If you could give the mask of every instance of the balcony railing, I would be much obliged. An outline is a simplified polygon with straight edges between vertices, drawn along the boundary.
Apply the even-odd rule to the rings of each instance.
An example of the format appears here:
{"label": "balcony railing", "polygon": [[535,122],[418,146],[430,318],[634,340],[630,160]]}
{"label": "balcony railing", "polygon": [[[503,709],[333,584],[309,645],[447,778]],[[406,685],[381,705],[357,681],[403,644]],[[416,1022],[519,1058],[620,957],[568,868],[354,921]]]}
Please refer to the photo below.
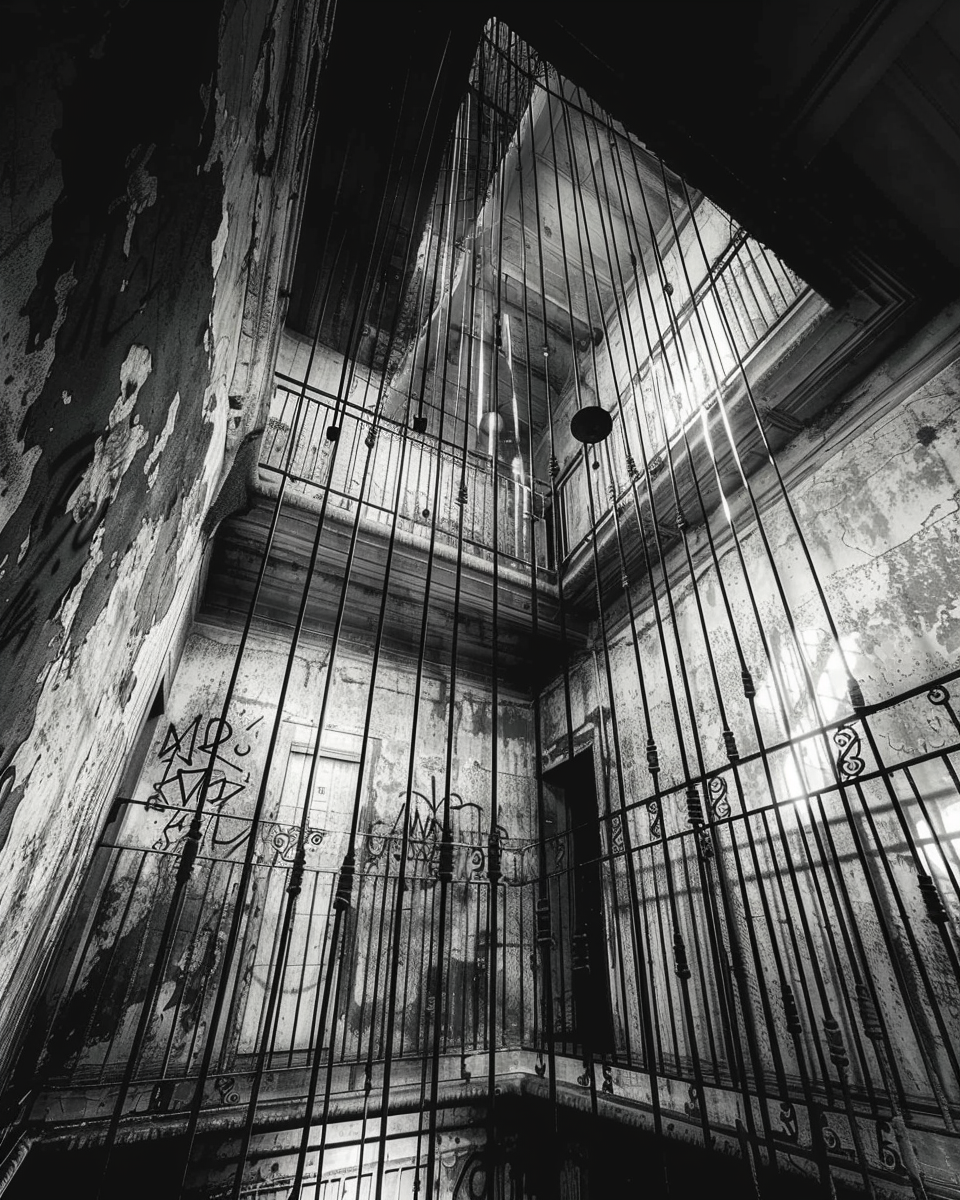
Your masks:
{"label": "balcony railing", "polygon": [[[282,807],[255,823],[240,793],[226,794],[207,814],[177,922],[164,950],[161,899],[172,894],[194,803],[123,802],[123,817],[96,849],[89,881],[64,937],[62,955],[46,1004],[54,1018],[39,1071],[45,1086],[33,1119],[59,1121],[104,1115],[103,1094],[125,1071],[155,959],[166,965],[135,1060],[127,1111],[185,1111],[191,1103],[218,986],[225,1002],[200,1100],[205,1109],[240,1108],[264,1070],[263,1097],[301,1098],[315,1057],[345,1069],[331,1083],[339,1094],[363,1088],[362,1062],[413,1061],[407,1077],[419,1087],[421,1064],[439,1049],[447,1079],[466,1079],[471,1057],[496,1047],[506,1055],[497,1069],[544,1071],[544,1045],[555,1045],[558,1077],[589,1089],[593,1059],[611,1094],[650,1107],[652,1079],[670,1120],[702,1120],[732,1136],[732,1112],[763,1113],[756,1133],[774,1153],[809,1155],[821,1127],[840,1169],[858,1160],[869,1171],[902,1170],[886,1153],[892,1115],[919,1131],[954,1138],[960,1103],[960,1017],[956,1002],[956,932],[960,911],[960,719],[953,704],[954,675],[661,791],[635,794],[618,811],[599,816],[598,857],[578,860],[575,830],[547,838],[541,858],[528,830],[500,837],[496,874],[491,878],[485,811],[480,804],[450,797],[450,843],[445,843],[436,799],[417,792],[371,821],[357,839],[355,876],[340,949],[331,946],[333,903],[346,843],[345,824],[305,830],[303,876],[284,956],[276,950],[299,834]],[[585,873],[593,875],[607,944],[578,981],[577,909]],[[223,951],[239,876],[252,837],[252,879],[236,954],[225,964]],[[598,996],[611,1018],[610,1044],[584,1048],[581,1004],[595,1012]],[[913,727],[925,733],[911,752],[886,754],[893,732]],[[322,983],[331,971],[336,1013],[324,1016]],[[690,791],[704,799],[702,825],[689,823]],[[354,793],[330,797],[329,814],[346,814]],[[445,942],[436,941],[440,904],[448,916]],[[545,964],[551,963],[552,1010],[543,987]],[[488,1006],[491,971],[498,983],[496,1012]],[[783,791],[765,794],[764,778],[784,781]],[[446,848],[448,892],[437,887]],[[441,1001],[435,1004],[438,963],[444,969]]]}
{"label": "balcony railing", "polygon": [[[398,529],[428,537],[433,527],[440,542],[456,546],[462,511],[464,548],[472,555],[491,559],[493,551],[516,564],[552,565],[552,551],[542,518],[547,486],[535,480],[516,478],[506,467],[495,477],[491,458],[414,432],[399,423],[382,417],[375,422],[371,411],[346,401],[337,406],[333,396],[307,386],[298,421],[297,404],[302,384],[280,374],[261,451],[261,472],[278,477],[286,471],[293,492],[318,498],[328,491],[328,505],[353,514],[361,503],[363,516],[391,528],[396,510]],[[296,439],[291,451],[290,438],[296,424]],[[338,431],[335,442],[329,434],[334,426]]]}
{"label": "balcony railing", "polygon": [[627,450],[638,466],[646,459],[659,468],[657,460],[668,444],[716,398],[715,378],[719,377],[724,391],[739,375],[739,362],[748,360],[811,290],[774,255],[741,232],[733,239],[713,267],[715,289],[706,280],[687,304],[677,309],[675,327],[665,331],[638,370],[620,391],[613,433],[609,439],[610,462],[605,452],[589,456],[596,467],[585,471],[583,456],[578,456],[558,484],[561,556],[566,557],[590,533],[590,504],[586,488],[592,488],[593,511],[598,522],[610,510],[613,496],[619,497],[629,485]]}

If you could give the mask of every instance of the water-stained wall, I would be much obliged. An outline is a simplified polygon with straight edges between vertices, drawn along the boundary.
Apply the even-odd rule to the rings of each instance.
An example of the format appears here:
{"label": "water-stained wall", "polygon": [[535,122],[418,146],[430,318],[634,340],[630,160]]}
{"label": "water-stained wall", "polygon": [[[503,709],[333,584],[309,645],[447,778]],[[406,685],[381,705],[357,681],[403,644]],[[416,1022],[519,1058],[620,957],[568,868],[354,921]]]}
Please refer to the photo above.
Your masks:
{"label": "water-stained wall", "polygon": [[[92,933],[62,1007],[44,1072],[61,1079],[92,1080],[124,1063],[155,958],[168,955],[141,1059],[145,1072],[163,1061],[168,1079],[197,1071],[221,978],[224,992],[212,1071],[231,1075],[228,1091],[245,1096],[250,1070],[268,1029],[270,1067],[288,1069],[269,1086],[296,1090],[312,1044],[330,1045],[336,1062],[395,1056],[422,1056],[439,1019],[445,1049],[483,1053],[488,1025],[489,971],[498,972],[497,1040],[515,1046],[531,1037],[529,938],[535,851],[536,803],[531,711],[526,700],[501,694],[495,703],[487,681],[460,675],[453,695],[445,672],[428,666],[418,689],[415,664],[383,655],[372,687],[372,655],[341,643],[333,669],[322,736],[316,733],[328,676],[330,644],[303,642],[292,660],[285,701],[277,713],[288,658],[285,640],[256,634],[246,648],[226,718],[222,707],[238,644],[235,632],[199,623],[190,636],[138,783],[98,851],[90,898],[96,907],[79,917],[73,941],[79,948],[89,915]],[[199,851],[174,941],[163,950],[159,935],[204,775],[213,754],[216,759],[204,808]],[[334,904],[356,810],[355,876],[341,935],[340,976],[326,1023],[320,1019],[321,990],[330,962]],[[489,954],[490,818],[494,787],[498,806],[498,930],[495,955]],[[442,949],[438,924],[442,829],[447,795],[452,846]],[[301,823],[304,827],[304,875],[292,909],[288,908]],[[230,922],[242,886],[240,937],[230,950]],[[276,975],[285,920],[289,928],[285,963]],[[440,1004],[433,1005],[438,968],[444,972]],[[207,1083],[214,1103],[222,1078]],[[243,863],[249,855],[250,875],[242,884]]]}
{"label": "water-stained wall", "polygon": [[[826,1047],[844,1046],[844,1071],[858,1088],[900,1086],[910,1106],[957,1099],[955,1065],[960,1033],[951,927],[956,920],[960,812],[955,673],[960,663],[957,628],[960,465],[955,313],[948,312],[792,444],[779,458],[789,502],[768,466],[752,480],[759,522],[743,490],[730,500],[737,541],[723,513],[695,533],[667,559],[666,579],[634,581],[632,620],[623,601],[596,626],[594,647],[543,698],[543,742],[548,764],[568,757],[571,731],[576,749],[592,745],[598,765],[608,947],[601,968],[615,1009],[620,1051],[642,1068],[686,1072],[697,1113],[696,1074],[725,1087],[726,1072],[755,1072],[775,1096],[796,1091],[805,1072],[836,1087]],[[870,1030],[882,1030],[893,1066],[875,1056]],[[568,870],[548,849],[548,868],[557,880]]]}
{"label": "water-stained wall", "polygon": [[109,807],[119,770],[162,679],[168,685],[191,605],[208,526],[204,521],[231,462],[257,420],[265,367],[271,369],[283,246],[297,207],[290,202],[307,144],[304,82],[319,53],[315,6],[256,3],[199,5],[185,18],[156,6],[101,4],[92,11],[22,5],[7,31],[20,56],[3,68],[2,201],[4,217],[0,429],[0,677],[4,678],[0,723],[0,920],[7,932],[0,957],[0,1006],[6,1022],[23,1008]]}

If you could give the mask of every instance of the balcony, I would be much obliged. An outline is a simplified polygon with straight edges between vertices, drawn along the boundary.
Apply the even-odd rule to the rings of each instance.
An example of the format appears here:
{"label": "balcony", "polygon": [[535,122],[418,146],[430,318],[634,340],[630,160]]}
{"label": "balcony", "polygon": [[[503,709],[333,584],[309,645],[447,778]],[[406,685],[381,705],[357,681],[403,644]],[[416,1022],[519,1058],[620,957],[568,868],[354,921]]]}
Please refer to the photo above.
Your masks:
{"label": "balcony", "polygon": [[260,471],[265,479],[286,477],[288,493],[323,500],[343,514],[355,514],[359,504],[364,518],[382,525],[385,538],[395,522],[398,530],[455,547],[462,538],[464,554],[487,561],[497,558],[501,568],[528,572],[534,562],[539,569],[553,568],[553,544],[544,516],[549,486],[538,480],[522,479],[508,472],[494,474],[491,457],[415,431],[400,422],[348,401],[338,403],[333,395],[280,374],[261,451]]}
{"label": "balcony", "polygon": [[[728,400],[741,379],[740,361],[752,376],[761,360],[768,368],[771,348],[778,358],[827,306],[772,253],[739,231],[712,267],[715,287],[704,277],[692,300],[658,323],[668,325],[632,376],[608,382],[617,389],[613,432],[601,453],[575,457],[558,481],[559,531],[562,563],[584,545],[594,525],[610,521],[612,504],[627,499],[634,481],[644,473],[634,465],[646,463],[651,478],[661,474],[671,458],[697,437],[703,415],[717,409],[718,393]],[[663,532],[667,538],[677,537],[675,527]],[[629,351],[621,356],[625,366],[630,360]]]}

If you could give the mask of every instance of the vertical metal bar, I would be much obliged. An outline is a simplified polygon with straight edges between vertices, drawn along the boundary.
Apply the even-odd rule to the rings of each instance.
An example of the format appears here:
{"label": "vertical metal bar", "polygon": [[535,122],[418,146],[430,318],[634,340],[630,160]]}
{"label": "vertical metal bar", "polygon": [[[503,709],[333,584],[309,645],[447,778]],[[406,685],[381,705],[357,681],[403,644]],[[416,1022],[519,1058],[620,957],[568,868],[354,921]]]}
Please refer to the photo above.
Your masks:
{"label": "vertical metal bar", "polygon": [[[444,954],[446,935],[448,880],[440,879],[438,890],[438,924],[431,1059],[430,1089],[425,1200],[433,1200],[436,1181],[436,1139],[441,1045],[444,966]],[[467,455],[470,424],[469,403],[464,415],[458,515],[456,566],[453,606],[453,629],[451,637],[447,740],[444,771],[444,796],[448,798],[452,790],[455,706],[459,628],[458,616],[461,600],[465,509],[469,500],[466,484]],[[470,310],[469,327],[472,333],[476,322],[477,256],[475,252],[471,255],[470,274]],[[482,128],[482,100],[478,99],[476,107],[478,132],[478,147],[474,170],[474,200],[479,205],[480,152],[479,132]],[[468,394],[471,387],[474,343],[472,335],[467,343],[466,374]],[[449,823],[443,835],[449,838]],[[449,822],[449,805],[444,820]],[[483,62],[481,57],[480,70],[482,76]]]}
{"label": "vertical metal bar", "polygon": [[[407,778],[407,797],[413,793],[417,740],[427,637],[428,633],[435,544],[440,507],[441,479],[439,449],[443,438],[446,407],[442,402],[446,389],[448,362],[446,345],[450,332],[450,313],[448,305],[443,351],[443,364],[440,391],[441,401],[437,440],[438,452],[420,629],[418,661],[414,691]],[[393,936],[394,951],[387,994],[387,1029],[382,1090],[383,1108],[380,1125],[379,1153],[375,1189],[375,1200],[381,1200],[393,1053],[402,915],[401,894],[398,890]],[[437,193],[441,196],[438,240],[445,238],[445,224],[450,213],[450,288],[451,302],[457,262],[452,252],[461,142],[458,137],[448,179],[449,191],[446,203],[442,203],[442,189]],[[429,341],[441,262],[438,256],[431,287],[431,295],[428,307],[427,337],[418,411],[422,414],[426,383],[426,363],[429,356]],[[449,786],[444,797],[444,824],[440,853],[445,857],[440,869],[444,875],[449,873],[446,857],[449,840]],[[444,929],[444,895],[441,900],[440,957],[443,953]],[[434,1014],[434,1037],[442,1025],[441,1009],[437,1005]],[[462,130],[464,121],[458,116],[457,130]],[[413,929],[413,913],[411,909],[408,929]],[[436,812],[435,783],[432,811]],[[441,890],[446,886],[441,878]],[[418,1136],[418,1165],[420,1153]],[[411,961],[408,949],[407,964]],[[420,1048],[425,1057],[425,1046]],[[406,819],[409,824],[409,810]]]}
{"label": "vertical metal bar", "polygon": [[[758,1070],[759,1060],[758,1048],[752,1030],[752,1021],[749,1010],[749,994],[741,985],[741,994],[742,1000],[745,1006],[746,1022],[746,1033],[749,1047],[754,1063],[754,1071],[755,1079],[759,1080],[761,1076]],[[739,651],[739,641],[737,637],[735,623],[734,625],[728,609],[728,618],[731,622],[731,628],[741,661],[741,666],[744,682],[745,691],[748,695],[753,691],[752,684],[750,684],[750,676],[743,659],[742,652]],[[766,1113],[766,1106],[764,1102],[761,1107],[768,1144],[771,1146],[771,1165],[775,1167],[775,1155],[772,1149],[772,1138]],[[751,931],[751,947],[754,957],[755,966],[758,972],[758,978],[760,971],[760,965],[758,951],[756,944],[752,939],[752,925],[748,920],[748,927]],[[631,258],[634,268],[635,275],[638,261],[643,269],[644,278],[646,281],[646,270],[641,252],[640,256],[632,254]],[[651,233],[651,240],[652,244],[656,249],[656,232],[649,217],[649,210],[647,209],[648,223]],[[646,209],[646,201],[642,183],[640,179],[639,172],[637,172],[637,180],[640,187],[640,193]],[[725,603],[726,599],[725,589],[723,589],[723,580],[722,573],[719,572],[719,565],[717,565],[718,574]],[[724,735],[731,749],[735,744],[732,740],[732,736],[729,732]],[[732,915],[728,914],[728,926],[732,933],[734,929],[734,923]],[[735,945],[734,949],[735,961],[742,962],[742,957]],[[632,214],[632,209],[628,193],[626,196],[626,207]],[[651,294],[650,296],[651,310],[655,317],[656,308]],[[643,424],[640,420],[638,415],[637,426],[642,438],[642,434]],[[725,899],[727,892],[727,888],[724,884],[720,896]],[[619,143],[615,139],[614,144],[617,151],[617,161],[619,161]],[[658,396],[658,389],[654,381],[653,391],[655,396]],[[738,873],[742,881],[742,872],[739,871],[739,857],[737,853]],[[648,336],[648,344],[651,354],[654,352]],[[668,370],[670,372],[669,359],[664,360]],[[656,523],[654,523],[654,528],[655,536],[658,536]],[[652,596],[656,604],[655,596],[657,594],[652,590]],[[741,889],[741,895],[746,899],[745,892]],[[659,263],[658,252],[655,248],[655,257],[657,257]],[[646,334],[646,321],[644,317],[644,330]],[[679,657],[682,666],[682,650]],[[661,421],[665,421],[664,420],[661,408]],[[615,176],[618,180],[618,188],[619,186],[619,179],[615,171]],[[729,728],[724,721],[725,729],[729,730]],[[628,343],[632,345],[632,336]],[[640,525],[641,533],[643,526],[641,521]],[[735,971],[735,976],[739,981],[739,977]],[[649,283],[647,283],[647,288],[649,293]],[[667,589],[668,601],[669,599],[669,591]],[[641,307],[641,316],[643,316],[643,311]],[[660,337],[660,344],[662,344],[662,337]],[[624,193],[621,193],[621,197],[624,198]],[[709,647],[709,639],[707,639],[707,644]],[[648,477],[648,489],[649,487],[649,475]],[[644,456],[646,460],[646,453]],[[638,520],[640,519],[638,513]],[[668,589],[669,585],[666,585]]]}
{"label": "vertical metal bar", "polygon": [[[703,1082],[699,1054],[695,1053],[693,1058],[699,1106],[704,1127],[705,1146],[710,1144],[710,1136],[706,1113],[703,1089]],[[695,1036],[694,1031],[693,1014],[688,983],[689,975],[686,966],[685,954],[683,968],[680,973],[683,987],[684,1005],[687,1023],[692,1043]],[[691,726],[694,736],[694,744],[701,766],[701,774],[703,773],[702,758],[699,747],[699,740],[696,733],[697,726],[695,714],[693,712],[689,685],[686,680],[686,670],[681,656],[680,663],[684,676],[684,683],[690,709]],[[581,189],[575,150],[572,143],[572,137],[564,108],[564,119],[567,132],[569,152],[575,187]],[[711,940],[711,952],[714,958],[715,970],[720,967],[719,948],[713,936]],[[588,251],[593,264],[593,252],[590,245],[588,225],[584,206],[584,227]],[[687,554],[689,571],[691,579],[695,580],[687,542],[684,535],[683,539]],[[671,459],[668,446],[668,460],[671,466],[671,476],[673,480],[678,509],[680,505]],[[722,703],[711,658],[711,671],[713,675],[718,702]],[[682,946],[682,940],[679,929],[679,925],[675,925],[675,940],[678,946]],[[597,580],[598,604],[602,605],[599,583],[599,570],[596,566]],[[591,509],[591,525],[595,525],[596,519],[591,495],[590,499]],[[579,211],[575,205],[575,211],[577,218],[578,241],[580,236],[579,231]],[[705,1013],[708,1030],[708,1037],[711,1037],[709,1015]],[[708,920],[711,930],[715,933],[716,927],[708,914]],[[697,598],[699,612],[699,594],[694,581],[694,594]],[[605,239],[606,232],[601,219],[601,230]],[[594,376],[597,372],[596,363],[594,358]],[[681,525],[681,533],[685,535],[685,528]],[[699,944],[696,944],[696,951],[699,956]],[[596,547],[594,541],[594,555],[596,560]],[[596,272],[594,268],[594,278],[596,286]],[[704,886],[704,895],[707,896],[707,890]],[[591,158],[591,170],[593,173],[593,164]],[[724,1023],[726,1028],[726,1017],[724,1013]],[[583,261],[582,246],[581,248],[581,260]],[[725,717],[723,727],[727,727]],[[689,777],[689,771],[685,769],[685,773]],[[709,641],[707,643],[709,655]],[[584,280],[586,285],[586,273]]]}

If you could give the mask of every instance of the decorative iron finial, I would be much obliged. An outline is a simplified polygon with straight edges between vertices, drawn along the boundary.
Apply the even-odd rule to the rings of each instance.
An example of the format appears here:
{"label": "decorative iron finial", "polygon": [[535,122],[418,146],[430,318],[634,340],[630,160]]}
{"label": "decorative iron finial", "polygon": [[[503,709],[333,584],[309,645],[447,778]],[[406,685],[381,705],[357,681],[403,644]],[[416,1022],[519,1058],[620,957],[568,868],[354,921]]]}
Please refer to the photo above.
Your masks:
{"label": "decorative iron finial", "polygon": [[355,858],[353,850],[349,849],[345,855],[341,870],[333,906],[341,911],[349,910],[352,905],[352,892],[355,870]]}
{"label": "decorative iron finial", "polygon": [[648,768],[651,774],[655,775],[659,773],[660,767],[658,749],[655,741],[651,735],[647,740],[646,753]]}

